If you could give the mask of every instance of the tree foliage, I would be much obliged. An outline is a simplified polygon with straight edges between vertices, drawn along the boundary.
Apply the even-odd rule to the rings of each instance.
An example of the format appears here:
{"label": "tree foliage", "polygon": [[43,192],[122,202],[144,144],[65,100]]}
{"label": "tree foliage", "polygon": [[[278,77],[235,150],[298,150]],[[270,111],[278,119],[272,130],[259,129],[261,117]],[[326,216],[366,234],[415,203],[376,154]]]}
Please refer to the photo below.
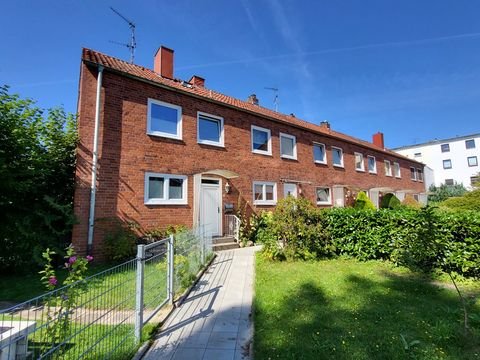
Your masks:
{"label": "tree foliage", "polygon": [[480,211],[480,189],[477,189],[466,193],[462,196],[458,197],[453,197],[449,198],[442,202],[438,204],[439,206],[454,210],[467,210]]}
{"label": "tree foliage", "polygon": [[0,213],[2,217],[0,228],[0,242],[2,250],[0,256],[0,270],[13,269],[18,270],[27,268],[35,263],[41,263],[41,255],[46,247],[60,251],[69,241],[72,226],[74,221],[73,212],[74,171],[75,167],[75,150],[77,141],[76,116],[67,113],[61,108],[50,109],[46,114],[29,99],[21,99],[17,94],[10,94],[8,86],[0,86]]}
{"label": "tree foliage", "polygon": [[371,200],[368,197],[365,192],[361,191],[362,192],[359,192],[355,201],[355,203],[354,208],[358,210],[375,210],[375,206]]}
{"label": "tree foliage", "polygon": [[440,202],[445,200],[451,197],[458,197],[464,195],[467,191],[463,184],[459,184],[455,183],[454,185],[450,185],[442,184],[438,187],[432,184],[429,189],[429,194],[428,198],[429,202]]}
{"label": "tree foliage", "polygon": [[385,209],[396,209],[400,207],[401,206],[401,202],[400,201],[395,195],[391,193],[388,193],[383,196],[380,204],[380,208]]}

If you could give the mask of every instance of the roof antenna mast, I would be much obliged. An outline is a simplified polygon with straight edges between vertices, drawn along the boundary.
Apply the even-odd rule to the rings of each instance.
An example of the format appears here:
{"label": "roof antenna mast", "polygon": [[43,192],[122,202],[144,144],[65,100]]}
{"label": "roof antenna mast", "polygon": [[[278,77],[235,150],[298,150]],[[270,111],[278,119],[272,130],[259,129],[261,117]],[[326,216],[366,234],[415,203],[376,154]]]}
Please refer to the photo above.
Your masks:
{"label": "roof antenna mast", "polygon": [[279,98],[278,94],[279,90],[278,88],[270,87],[265,87],[265,89],[273,91],[275,95],[274,98],[273,102],[275,107],[275,111],[278,112],[278,106]]}
{"label": "roof antenna mast", "polygon": [[134,63],[136,45],[135,32],[135,24],[120,13],[115,9],[112,7],[110,7],[111,10],[125,21],[128,25],[131,31],[131,38],[129,44],[112,41],[109,42],[111,42],[120,45],[126,46],[130,51],[131,56],[130,61],[130,63]]}

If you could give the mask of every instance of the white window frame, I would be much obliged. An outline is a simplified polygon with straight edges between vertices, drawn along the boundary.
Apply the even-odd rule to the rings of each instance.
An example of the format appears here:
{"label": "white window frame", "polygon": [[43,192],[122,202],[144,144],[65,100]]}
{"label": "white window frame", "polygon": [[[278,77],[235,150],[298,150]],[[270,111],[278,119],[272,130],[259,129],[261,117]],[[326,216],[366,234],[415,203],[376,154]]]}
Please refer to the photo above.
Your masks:
{"label": "white window frame", "polygon": [[[281,158],[297,160],[297,152],[296,137],[293,135],[288,134],[280,132],[279,134],[280,148],[280,152]],[[293,155],[291,155],[283,154],[282,143],[282,137],[293,140]]]}
{"label": "white window frame", "polygon": [[[401,168],[399,162],[393,162],[393,174],[395,177],[396,178],[401,178]],[[396,169],[398,169],[398,175],[396,170]]]}
{"label": "white window frame", "polygon": [[[319,205],[331,205],[332,203],[332,190],[330,187],[322,186],[316,186],[315,189],[315,196],[316,204]],[[328,189],[329,197],[328,201],[317,201],[317,189]]]}
{"label": "white window frame", "polygon": [[[224,121],[223,117],[218,116],[198,111],[197,114],[197,142],[200,144],[211,145],[213,146],[224,147]],[[207,118],[211,120],[215,120],[219,121],[220,125],[220,133],[219,140],[218,142],[209,140],[204,140],[200,138],[200,117],[202,117]]]}
{"label": "white window frame", "polygon": [[[251,149],[253,153],[265,155],[272,156],[272,145],[271,134],[271,130],[266,128],[260,127],[255,125],[251,125]],[[260,150],[256,149],[254,149],[254,141],[253,136],[254,130],[263,131],[263,132],[267,132],[268,136],[267,149],[267,151]]]}
{"label": "white window frame", "polygon": [[[385,172],[385,176],[392,177],[393,172],[392,171],[392,165],[390,161],[391,160],[384,160],[384,166]],[[387,172],[387,168],[386,166],[387,162],[389,165],[389,172]]]}
{"label": "white window frame", "polygon": [[[453,168],[452,160],[450,159],[446,159],[442,160],[442,165],[443,169],[448,170]],[[450,165],[449,167],[445,167],[445,161],[448,161]]]}
{"label": "white window frame", "polygon": [[[418,181],[417,170],[415,167],[410,167],[410,179],[413,181]],[[412,168],[413,170],[413,175],[414,175],[412,178]]]}
{"label": "white window frame", "polygon": [[[468,150],[475,149],[476,147],[475,139],[469,139],[465,140],[465,146],[466,150]],[[467,143],[470,141],[473,142],[473,147],[468,147]]]}
{"label": "white window frame", "polygon": [[324,157],[323,161],[321,160],[316,160],[315,157],[315,150],[314,153],[314,162],[318,164],[327,164],[327,159],[326,148],[325,144],[316,142],[313,143],[313,148],[315,148],[315,146],[323,147],[323,151]]}
{"label": "white window frame", "polygon": [[[150,135],[168,138],[182,140],[182,109],[180,106],[149,98],[148,97],[147,112],[147,134]],[[156,130],[151,130],[151,108],[153,104],[170,108],[177,110],[177,134],[172,134]]]}
{"label": "white window frame", "polygon": [[[422,182],[424,182],[424,174],[423,169],[419,168],[418,167],[416,173],[417,181]],[[421,177],[420,175],[421,173]]]}
{"label": "white window frame", "polygon": [[[332,147],[332,163],[334,167],[337,167],[344,168],[344,156],[343,149],[339,147],[333,146]],[[340,150],[341,154],[341,164],[335,164],[334,159],[333,153],[334,149]]]}
{"label": "white window frame", "polygon": [[[478,166],[478,157],[475,155],[471,156],[468,156],[467,159],[467,165],[470,167],[474,167]],[[475,159],[475,164],[473,165],[470,164],[470,159]]]}
{"label": "white window frame", "polygon": [[[367,164],[369,173],[373,174],[377,174],[377,167],[376,158],[374,156],[368,155],[367,158]],[[370,170],[369,163],[369,159],[373,159],[374,162],[374,166],[373,170]]]}
{"label": "white window frame", "polygon": [[[188,176],[184,175],[178,175],[159,173],[149,172],[145,172],[144,189],[144,203],[147,205],[188,205]],[[149,181],[150,177],[160,177],[164,178],[164,188],[163,190],[164,198],[149,198]],[[168,199],[170,179],[178,179],[183,180],[182,187],[182,199]]]}
{"label": "white window frame", "polygon": [[[252,188],[253,204],[256,205],[276,205],[277,201],[277,186],[276,182],[257,181],[253,181]],[[268,185],[273,185],[273,200],[265,200],[266,198],[266,186]],[[258,185],[262,185],[262,196],[263,200],[256,200],[255,197],[255,186]]]}
{"label": "white window frame", "polygon": [[[355,170],[361,172],[365,172],[365,167],[364,156],[363,154],[358,152],[354,152],[354,158],[355,166]],[[361,168],[357,168],[357,161],[356,157],[359,156],[361,157]]]}

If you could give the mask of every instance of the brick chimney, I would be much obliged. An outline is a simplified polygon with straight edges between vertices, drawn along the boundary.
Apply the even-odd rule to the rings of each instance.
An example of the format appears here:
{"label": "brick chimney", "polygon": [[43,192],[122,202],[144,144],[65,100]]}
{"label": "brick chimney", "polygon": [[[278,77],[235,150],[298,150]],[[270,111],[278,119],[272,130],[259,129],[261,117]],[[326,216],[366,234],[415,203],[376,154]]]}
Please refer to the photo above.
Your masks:
{"label": "brick chimney", "polygon": [[195,86],[201,87],[205,87],[205,79],[199,76],[195,75],[193,75],[189,81],[189,83]]}
{"label": "brick chimney", "polygon": [[386,148],[385,147],[384,142],[384,135],[382,132],[378,132],[372,135],[372,143],[376,146],[382,149]]}
{"label": "brick chimney", "polygon": [[259,101],[257,97],[256,98],[256,94],[252,94],[248,97],[247,102],[254,105],[259,105]]}
{"label": "brick chimney", "polygon": [[323,121],[321,121],[320,124],[321,127],[326,129],[330,129],[331,126],[330,125],[329,121],[325,120]]}
{"label": "brick chimney", "polygon": [[174,63],[173,65],[174,57],[174,51],[161,45],[154,56],[154,71],[164,77],[171,79],[173,79],[173,73]]}

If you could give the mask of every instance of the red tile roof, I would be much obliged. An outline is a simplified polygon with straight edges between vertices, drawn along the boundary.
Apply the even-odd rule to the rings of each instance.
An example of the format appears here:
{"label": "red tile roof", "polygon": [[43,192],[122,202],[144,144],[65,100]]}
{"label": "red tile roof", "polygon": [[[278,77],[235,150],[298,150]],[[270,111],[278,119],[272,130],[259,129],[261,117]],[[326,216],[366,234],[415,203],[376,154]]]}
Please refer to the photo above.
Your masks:
{"label": "red tile roof", "polygon": [[416,162],[415,160],[407,158],[399,154],[387,149],[382,149],[366,141],[299,119],[291,115],[282,114],[261,106],[252,104],[217,92],[206,88],[192,85],[185,81],[165,78],[150,69],[137,65],[129,63],[93,50],[84,48],[82,54],[82,60],[88,63],[101,65],[106,68],[126,74],[140,79],[149,81],[179,91],[206,99],[208,101],[212,101],[243,110],[278,122],[285,123],[323,135],[355,144],[400,158],[404,158]]}

